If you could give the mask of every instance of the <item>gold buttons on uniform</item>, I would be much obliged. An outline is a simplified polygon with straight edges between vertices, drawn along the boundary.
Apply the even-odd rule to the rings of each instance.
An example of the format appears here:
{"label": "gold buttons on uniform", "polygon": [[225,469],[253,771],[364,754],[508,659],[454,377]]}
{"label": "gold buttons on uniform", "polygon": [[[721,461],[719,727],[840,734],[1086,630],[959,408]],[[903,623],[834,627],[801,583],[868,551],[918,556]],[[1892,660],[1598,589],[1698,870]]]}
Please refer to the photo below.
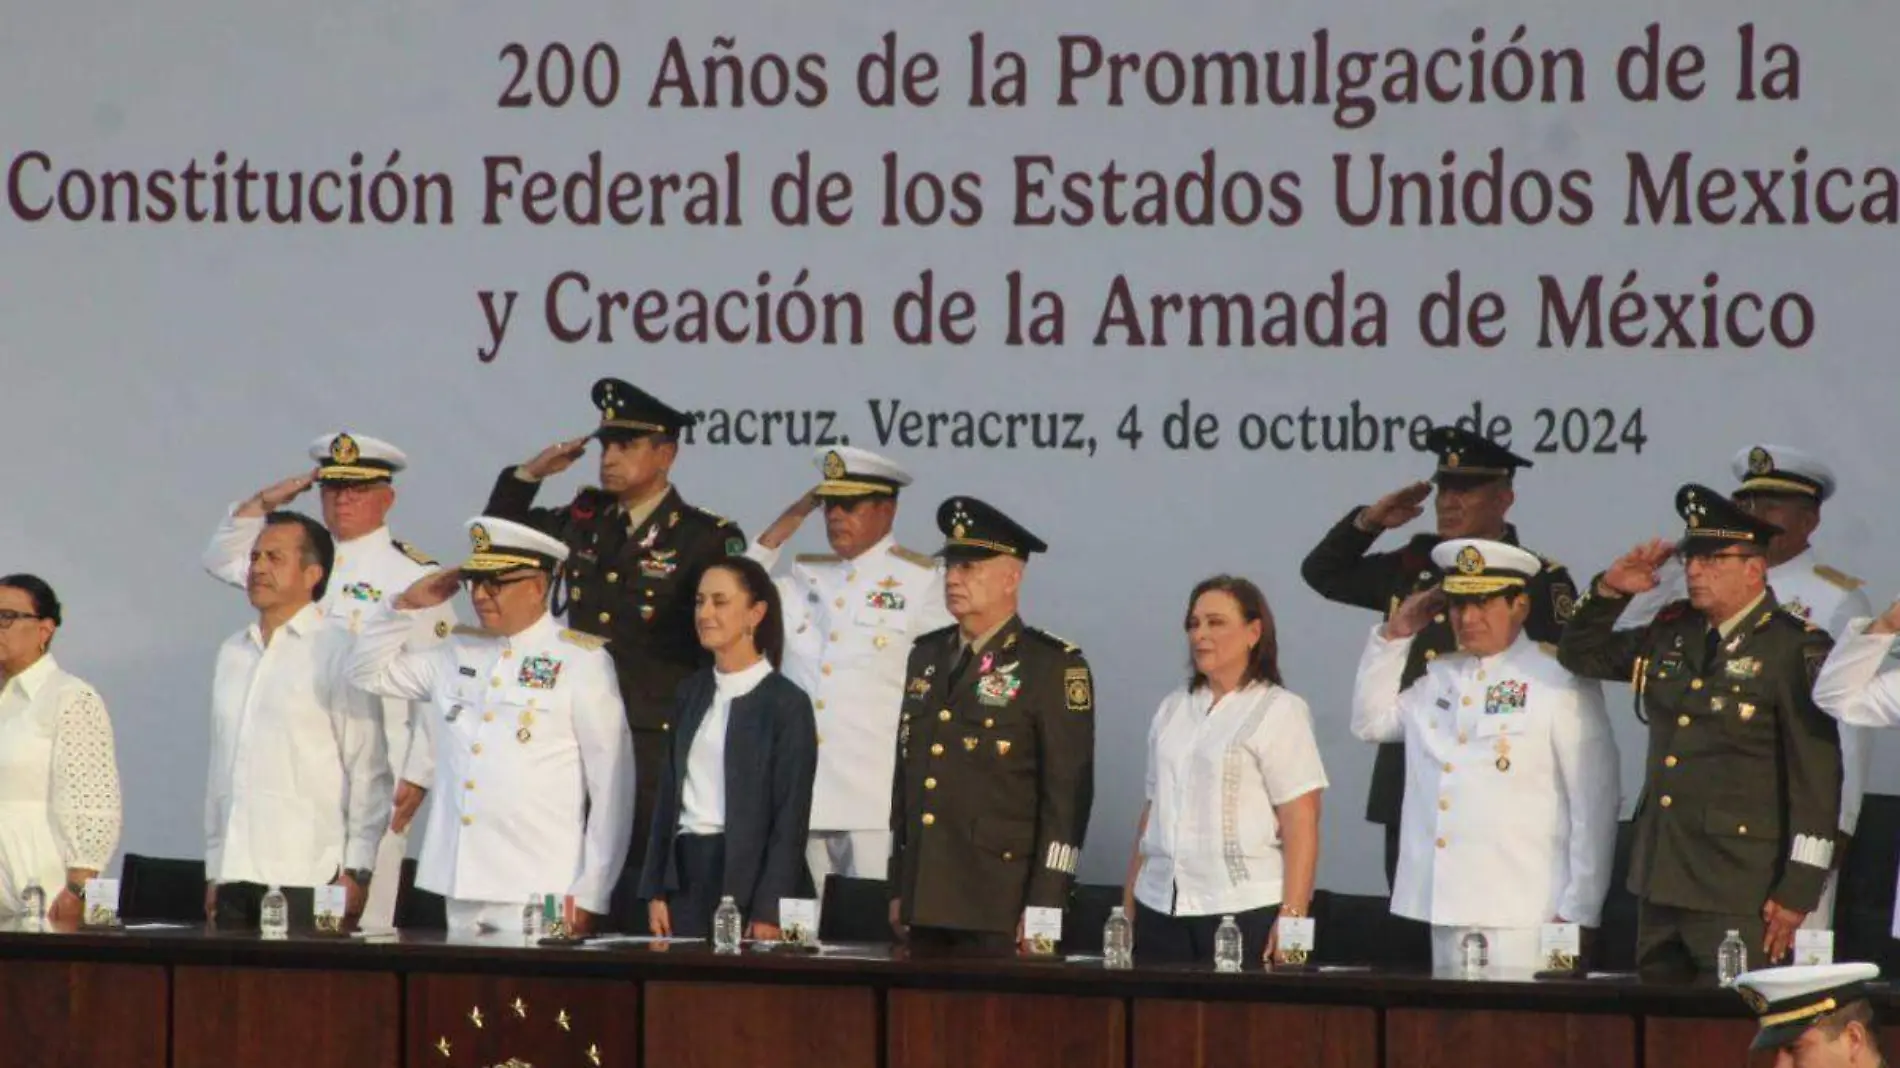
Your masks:
{"label": "gold buttons on uniform", "polygon": [[1014,857],[1012,851],[1004,851],[1001,858],[1006,861],[1013,861]]}
{"label": "gold buttons on uniform", "polygon": [[501,677],[497,676],[492,678],[491,679],[491,687],[498,688],[502,685]]}
{"label": "gold buttons on uniform", "polygon": [[666,732],[670,731],[670,723],[663,722],[661,726],[662,731]]}
{"label": "gold buttons on uniform", "polygon": [[986,729],[993,728],[994,724],[993,718],[985,718],[983,725]]}
{"label": "gold buttons on uniform", "polygon": [[936,788],[937,782],[933,776],[925,779],[924,786],[926,790],[933,790]]}
{"label": "gold buttons on uniform", "polygon": [[831,631],[828,636],[828,641],[835,642],[839,640],[839,633],[836,631]]}
{"label": "gold buttons on uniform", "polygon": [[464,789],[471,791],[476,788],[476,781],[471,779],[464,782]]}
{"label": "gold buttons on uniform", "polygon": [[1436,840],[1436,847],[1439,849],[1444,849],[1447,845],[1447,839],[1441,837]]}
{"label": "gold buttons on uniform", "polygon": [[609,571],[605,577],[605,580],[609,583],[617,583],[618,579],[618,572]]}
{"label": "gold buttons on uniform", "polygon": [[611,613],[603,612],[597,616],[599,622],[604,624],[610,622],[611,618]]}
{"label": "gold buttons on uniform", "polygon": [[841,608],[845,607],[845,600],[841,597],[836,599],[834,603],[837,608]]}
{"label": "gold buttons on uniform", "polygon": [[1672,754],[1666,757],[1664,763],[1665,767],[1674,768],[1678,763],[1678,758]]}
{"label": "gold buttons on uniform", "polygon": [[1660,798],[1660,802],[1661,807],[1667,808],[1672,806],[1673,802],[1672,798],[1668,795],[1664,795]]}
{"label": "gold buttons on uniform", "polygon": [[495,714],[492,712],[486,712],[483,717],[483,722],[492,722],[495,718]]}
{"label": "gold buttons on uniform", "polygon": [[1472,703],[1472,699],[1470,696],[1466,696],[1461,699],[1462,706],[1470,706]]}
{"label": "gold buttons on uniform", "polygon": [[821,667],[821,674],[828,677],[832,674],[832,667],[828,664],[823,664]]}
{"label": "gold buttons on uniform", "polygon": [[1451,801],[1447,798],[1441,798],[1439,805],[1440,811],[1448,811],[1451,806]]}
{"label": "gold buttons on uniform", "polygon": [[1699,678],[1691,680],[1690,687],[1693,690],[1699,690],[1703,688],[1704,684],[1703,680]]}
{"label": "gold buttons on uniform", "polygon": [[939,714],[939,720],[943,722],[948,722],[952,717],[952,712],[948,709],[942,709]]}
{"label": "gold buttons on uniform", "polygon": [[1736,832],[1740,835],[1745,835],[1748,833],[1748,829],[1746,825],[1739,825]]}
{"label": "gold buttons on uniform", "polygon": [[1428,661],[1435,660],[1437,653],[1435,650],[1427,650],[1424,654],[1424,659]]}
{"label": "gold buttons on uniform", "polygon": [[474,818],[472,815],[465,815],[461,817],[461,821],[464,826],[472,825]]}
{"label": "gold buttons on uniform", "polygon": [[1681,715],[1678,719],[1678,725],[1685,727],[1690,725],[1691,721],[1690,717],[1687,715]]}
{"label": "gold buttons on uniform", "polygon": [[511,658],[513,654],[511,649],[505,648],[502,653],[502,657],[505,659]]}
{"label": "gold buttons on uniform", "polygon": [[1484,681],[1487,677],[1485,671],[1479,670],[1474,677],[1479,681]]}
{"label": "gold buttons on uniform", "polygon": [[1457,737],[1458,744],[1464,744],[1468,741],[1467,734],[1464,732],[1460,732]]}
{"label": "gold buttons on uniform", "polygon": [[825,707],[825,703],[823,699],[815,701],[814,706],[816,711],[823,711]]}
{"label": "gold buttons on uniform", "polygon": [[1450,774],[1453,770],[1453,764],[1448,762],[1443,765],[1443,771]]}
{"label": "gold buttons on uniform", "polygon": [[930,826],[934,824],[935,818],[933,814],[929,813],[924,813],[921,817],[921,823],[925,826]]}
{"label": "gold buttons on uniform", "polygon": [[1437,623],[1441,624],[1445,622],[1446,618],[1442,612],[1434,615],[1433,619],[1434,623]]}
{"label": "gold buttons on uniform", "polygon": [[934,743],[931,747],[930,751],[933,756],[941,756],[945,750],[941,743]]}
{"label": "gold buttons on uniform", "polygon": [[475,755],[480,755],[483,749],[481,743],[477,742],[472,745],[471,749],[471,753]]}

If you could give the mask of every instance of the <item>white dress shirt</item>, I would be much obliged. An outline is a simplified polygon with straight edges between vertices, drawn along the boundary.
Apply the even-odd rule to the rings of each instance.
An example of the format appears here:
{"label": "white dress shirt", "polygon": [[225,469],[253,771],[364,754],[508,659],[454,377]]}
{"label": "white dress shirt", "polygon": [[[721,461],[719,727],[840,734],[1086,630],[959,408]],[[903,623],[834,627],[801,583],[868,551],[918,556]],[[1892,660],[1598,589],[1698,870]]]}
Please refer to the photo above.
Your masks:
{"label": "white dress shirt", "polygon": [[689,750],[683,787],[679,829],[687,834],[708,835],[723,833],[725,824],[725,800],[724,759],[731,706],[734,700],[751,692],[773,670],[769,660],[763,658],[744,670],[730,674],[714,670],[715,689],[711,704],[696,731]]}
{"label": "white dress shirt", "polygon": [[[889,535],[849,561],[834,554],[798,555],[788,576],[776,578],[784,613],[785,643],[782,672],[811,697],[819,745],[810,821],[810,831],[888,831],[897,739],[909,651],[918,636],[954,623],[943,602],[942,571],[936,561],[901,547]],[[779,561],[780,551],[754,544],[746,554],[770,570]]]}
{"label": "white dress shirt", "polygon": [[1534,928],[1557,917],[1590,927],[1599,924],[1613,857],[1620,778],[1617,752],[1598,683],[1571,675],[1554,657],[1525,635],[1499,654],[1482,658],[1462,653],[1439,656],[1408,689],[1398,689],[1412,640],[1387,641],[1381,624],[1372,627],[1355,682],[1352,731],[1362,741],[1405,742],[1407,772],[1392,912],[1437,925]]}
{"label": "white dress shirt", "polygon": [[207,879],[223,882],[247,882],[288,887],[313,887],[331,883],[342,868],[370,868],[390,817],[393,781],[378,713],[368,696],[350,686],[342,671],[351,645],[348,633],[326,624],[320,609],[311,604],[276,629],[266,645],[256,622],[228,638],[218,652],[212,699],[211,752],[205,810]]}
{"label": "white dress shirt", "polygon": [[[399,594],[436,567],[420,554],[395,539],[386,525],[352,540],[337,542],[333,569],[318,607],[330,622],[354,635],[382,602]],[[378,699],[389,761],[396,776],[423,786],[432,780],[432,756],[428,744],[412,745],[412,738],[421,728],[421,717],[406,701]],[[218,580],[243,589],[248,575],[250,550],[267,523],[263,516],[239,517],[233,504],[215,530],[201,563]],[[411,637],[412,649],[442,642],[456,622],[453,606],[447,603],[419,614]]]}
{"label": "white dress shirt", "polygon": [[69,868],[104,871],[117,848],[121,831],[122,807],[113,731],[103,700],[88,683],[62,670],[49,653],[0,685],[0,916],[19,912],[19,894],[29,881],[38,881],[49,903],[65,883]]}
{"label": "white dress shirt", "polygon": [[522,902],[531,894],[572,894],[581,908],[604,915],[627,855],[635,784],[631,738],[613,664],[600,638],[561,628],[548,613],[513,637],[458,627],[447,644],[405,653],[404,643],[415,627],[414,615],[385,607],[365,624],[349,662],[350,680],[372,693],[432,704],[434,760],[433,799],[415,884],[455,901]]}
{"label": "white dress shirt", "polygon": [[1140,846],[1143,860],[1134,894],[1142,904],[1164,914],[1195,916],[1241,912],[1278,904],[1282,901],[1284,869],[1276,808],[1328,784],[1305,701],[1282,687],[1258,680],[1214,702],[1208,687],[1178,689],[1165,698],[1150,725],[1145,794],[1150,807],[1147,828]]}

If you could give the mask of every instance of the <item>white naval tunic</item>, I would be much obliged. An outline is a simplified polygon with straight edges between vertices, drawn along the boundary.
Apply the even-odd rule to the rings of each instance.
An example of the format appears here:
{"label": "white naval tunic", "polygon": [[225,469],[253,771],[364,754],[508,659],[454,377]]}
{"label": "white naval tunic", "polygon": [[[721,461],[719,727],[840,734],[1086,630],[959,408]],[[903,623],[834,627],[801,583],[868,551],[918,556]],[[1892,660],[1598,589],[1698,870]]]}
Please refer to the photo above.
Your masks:
{"label": "white naval tunic", "polygon": [[1401,693],[1398,687],[1412,640],[1386,641],[1380,624],[1372,628],[1355,684],[1351,730],[1360,740],[1406,743],[1407,777],[1402,814],[1402,834],[1391,911],[1439,926],[1534,928],[1557,917],[1587,926],[1598,925],[1612,865],[1619,794],[1619,760],[1598,683],[1573,676],[1525,635],[1501,653],[1484,659],[1456,652],[1433,659],[1425,674]]}
{"label": "white naval tunic", "polygon": [[[1900,667],[1890,658],[1896,636],[1865,633],[1873,621],[1870,615],[1849,620],[1815,681],[1813,693],[1817,705],[1841,723],[1865,729],[1900,727]],[[1891,928],[1893,937],[1900,938],[1900,904],[1896,906]]]}
{"label": "white naval tunic", "polygon": [[[887,831],[906,666],[912,642],[920,635],[954,623],[943,603],[942,571],[931,559],[898,547],[889,535],[852,561],[832,555],[799,556],[787,576],[776,579],[785,615],[786,647],[781,671],[812,698],[819,745],[810,821],[810,831]],[[779,551],[754,544],[746,554],[770,569],[778,562]]]}
{"label": "white naval tunic", "polygon": [[597,638],[561,629],[549,614],[511,638],[458,628],[449,644],[404,653],[403,643],[416,627],[414,615],[385,608],[366,622],[350,661],[350,680],[372,693],[434,704],[434,797],[415,884],[463,901],[524,902],[530,894],[573,894],[579,907],[605,915],[626,857],[632,826],[634,776],[631,737],[612,661]]}

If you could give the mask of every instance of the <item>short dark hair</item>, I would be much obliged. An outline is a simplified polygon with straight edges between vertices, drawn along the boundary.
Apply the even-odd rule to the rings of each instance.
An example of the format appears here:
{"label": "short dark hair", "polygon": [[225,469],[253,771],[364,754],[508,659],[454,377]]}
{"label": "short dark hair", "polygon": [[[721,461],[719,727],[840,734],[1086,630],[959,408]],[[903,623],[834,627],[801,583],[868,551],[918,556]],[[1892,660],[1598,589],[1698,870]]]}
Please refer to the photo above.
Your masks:
{"label": "short dark hair", "polygon": [[753,636],[755,645],[776,670],[780,667],[784,650],[783,618],[777,587],[770,575],[762,565],[747,557],[733,556],[720,559],[706,567],[699,578],[714,570],[724,569],[735,574],[753,602],[766,604],[766,612]]}
{"label": "short dark hair", "polygon": [[[1182,626],[1187,628],[1195,603],[1206,593],[1215,591],[1227,593],[1236,600],[1246,622],[1259,621],[1262,625],[1261,637],[1252,649],[1240,683],[1242,687],[1254,681],[1264,680],[1275,685],[1284,685],[1277,660],[1277,630],[1272,613],[1264,595],[1254,583],[1244,577],[1222,574],[1205,579],[1196,585],[1190,595]],[[1192,666],[1191,655],[1189,689],[1198,689],[1209,682],[1204,674]]]}
{"label": "short dark hair", "polygon": [[34,614],[59,626],[62,622],[62,607],[54,591],[43,579],[31,574],[19,573],[0,577],[0,588],[15,589],[25,594],[32,603]]}
{"label": "short dark hair", "polygon": [[1837,1039],[1850,1023],[1859,1023],[1867,1035],[1868,1041],[1876,1054],[1881,1054],[1876,1015],[1869,1001],[1863,999],[1850,1002],[1837,1011],[1821,1018],[1815,1025],[1830,1040]]}
{"label": "short dark hair", "polygon": [[297,512],[280,510],[269,513],[265,518],[266,526],[296,525],[303,531],[301,558],[303,566],[317,566],[322,572],[311,593],[312,601],[323,599],[333,569],[335,557],[335,543],[332,535],[321,523],[310,517]]}

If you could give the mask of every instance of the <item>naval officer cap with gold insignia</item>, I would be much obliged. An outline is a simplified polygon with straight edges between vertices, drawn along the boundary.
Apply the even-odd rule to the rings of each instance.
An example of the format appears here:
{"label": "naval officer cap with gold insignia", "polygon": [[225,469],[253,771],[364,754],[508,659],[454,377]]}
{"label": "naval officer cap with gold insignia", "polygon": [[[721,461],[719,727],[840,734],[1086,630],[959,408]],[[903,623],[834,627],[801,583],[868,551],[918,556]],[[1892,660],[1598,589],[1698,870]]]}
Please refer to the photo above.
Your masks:
{"label": "naval officer cap with gold insignia", "polygon": [[386,442],[375,438],[338,431],[323,435],[310,444],[307,455],[318,464],[317,481],[322,484],[354,484],[389,482],[394,474],[407,466],[407,458],[401,450]]}
{"label": "naval officer cap with gold insignia", "polygon": [[489,577],[525,570],[554,573],[568,557],[569,549],[565,543],[520,523],[490,516],[480,516],[466,523],[472,554],[458,567],[464,574]]}
{"label": "naval officer cap with gold insignia", "polygon": [[1780,527],[1755,517],[1733,500],[1705,486],[1688,483],[1680,488],[1676,497],[1676,510],[1685,522],[1684,533],[1676,548],[1685,555],[1707,555],[1718,553],[1732,545],[1765,551],[1774,536],[1782,532]]}
{"label": "naval officer cap with gold insignia", "polygon": [[819,450],[814,459],[823,479],[813,494],[821,500],[847,500],[867,498],[896,497],[901,487],[909,485],[912,479],[908,472],[895,462],[864,449],[847,446]]}
{"label": "naval officer cap with gold insignia", "polygon": [[1466,488],[1501,479],[1510,481],[1518,468],[1532,468],[1532,463],[1485,437],[1457,425],[1435,427],[1427,434],[1426,447],[1440,458],[1433,479],[1435,484],[1448,488]]}
{"label": "naval officer cap with gold insignia", "polygon": [[1003,556],[1025,561],[1031,553],[1047,551],[1047,545],[1027,529],[993,506],[973,497],[952,497],[942,502],[937,514],[937,524],[947,540],[936,555],[950,561],[971,561]]}
{"label": "naval officer cap with gold insignia", "polygon": [[676,410],[648,392],[618,378],[601,378],[594,384],[591,395],[592,402],[600,412],[600,422],[593,436],[605,443],[630,441],[653,435],[673,437],[696,421],[690,414]]}
{"label": "naval officer cap with gold insignia", "polygon": [[1443,541],[1432,550],[1432,560],[1442,570],[1441,589],[1451,598],[1482,598],[1523,589],[1542,568],[1542,562],[1535,554],[1506,543],[1482,539],[1460,538]]}
{"label": "naval officer cap with gold insignia", "polygon": [[1868,998],[1867,984],[1880,976],[1876,965],[1858,962],[1822,965],[1802,965],[1767,968],[1746,973],[1737,978],[1734,987],[1757,1017],[1759,1030],[1751,1046],[1752,1051],[1779,1049],[1796,1042],[1804,1032],[1836,1013]]}
{"label": "naval officer cap with gold insignia", "polygon": [[1757,444],[1738,451],[1730,465],[1739,485],[1733,495],[1738,498],[1749,496],[1783,496],[1804,498],[1818,503],[1827,500],[1835,490],[1835,478],[1829,466],[1809,453],[1788,446],[1768,444]]}

